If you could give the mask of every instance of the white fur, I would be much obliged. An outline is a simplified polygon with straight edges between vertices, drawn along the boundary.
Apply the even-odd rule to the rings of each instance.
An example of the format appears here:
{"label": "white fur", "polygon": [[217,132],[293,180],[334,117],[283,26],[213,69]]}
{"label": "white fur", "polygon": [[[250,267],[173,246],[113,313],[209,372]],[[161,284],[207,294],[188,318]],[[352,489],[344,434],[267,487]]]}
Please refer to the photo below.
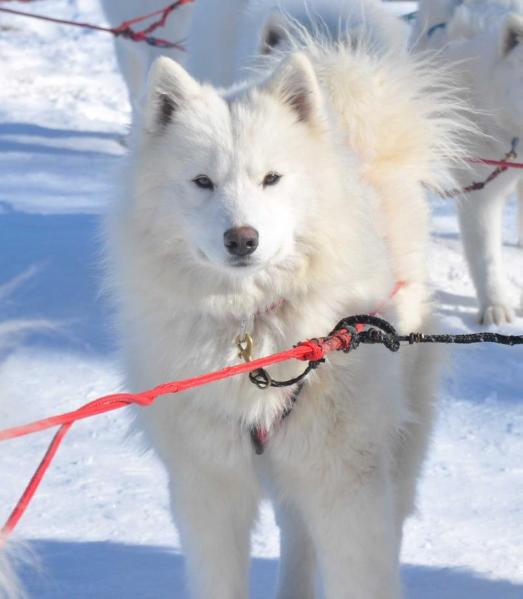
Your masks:
{"label": "white fur", "polygon": [[[457,69],[460,86],[466,90],[466,97],[474,111],[476,124],[483,134],[470,137],[470,156],[500,159],[509,151],[512,138],[520,137],[519,156],[523,154],[523,49],[523,2],[519,0],[466,0],[455,8],[449,0],[421,0],[419,16],[414,35],[417,48],[437,49],[440,61],[460,63]],[[522,177],[521,170],[509,170],[482,191],[466,194],[458,203],[459,217],[465,252],[478,297],[480,322],[501,324],[514,319],[514,310],[508,296],[502,258],[501,217],[504,204],[508,197],[517,190]],[[485,179],[493,167],[476,166],[455,173],[461,188],[474,181]],[[428,38],[427,31],[434,25],[441,22],[447,23],[446,28],[437,30]],[[519,244],[523,246],[523,216],[519,216]],[[515,47],[506,50],[512,33]]]}
{"label": "white fur", "polygon": [[[370,312],[388,298],[398,279],[408,283],[382,311],[402,331],[431,329],[430,298],[427,282],[428,211],[422,182],[445,187],[449,160],[458,160],[461,123],[454,101],[437,69],[408,57],[359,45],[320,43],[302,31],[289,56],[274,56],[267,66],[269,75],[222,93],[195,81],[178,65],[164,58],[156,62],[151,73],[143,123],[139,126],[120,197],[107,222],[109,282],[119,306],[121,334],[130,388],[139,389],[217,369],[239,362],[234,341],[244,320],[249,321],[257,357],[284,349],[301,339],[326,334],[343,315]],[[326,599],[393,599],[401,596],[398,564],[403,520],[414,509],[415,487],[430,435],[438,361],[434,350],[407,348],[395,356],[381,347],[364,346],[351,355],[333,355],[309,378],[291,415],[281,423],[279,418],[289,401],[289,390],[258,390],[243,376],[163,399],[138,415],[169,472],[173,511],[182,538],[192,596],[199,599],[244,599],[247,595],[249,539],[262,489],[271,496],[282,532],[279,599],[312,599],[316,571],[320,572]],[[222,242],[225,230],[243,224],[258,229],[260,244],[247,267],[234,267]],[[265,455],[255,456],[247,430],[260,425],[271,431]],[[278,379],[294,377],[304,366],[293,362],[270,369]],[[199,189],[192,180],[203,173],[215,182],[215,190]],[[278,184],[264,188],[261,183],[270,170],[283,175]]]}
{"label": "white fur", "polygon": [[[177,49],[164,49],[152,47],[144,42],[135,42],[116,36],[115,41],[116,54],[121,73],[126,83],[133,112],[133,120],[137,117],[136,113],[145,90],[147,73],[151,65],[156,58],[163,55],[168,56],[178,61],[184,61],[185,53]],[[165,7],[168,3],[163,0],[101,0],[102,7],[111,26],[117,26],[130,19],[148,14]],[[165,26],[156,30],[150,35],[174,42],[183,42],[187,36],[192,8],[189,3],[173,11],[168,18]],[[155,17],[150,20],[131,26],[136,30],[141,30],[160,17]]]}

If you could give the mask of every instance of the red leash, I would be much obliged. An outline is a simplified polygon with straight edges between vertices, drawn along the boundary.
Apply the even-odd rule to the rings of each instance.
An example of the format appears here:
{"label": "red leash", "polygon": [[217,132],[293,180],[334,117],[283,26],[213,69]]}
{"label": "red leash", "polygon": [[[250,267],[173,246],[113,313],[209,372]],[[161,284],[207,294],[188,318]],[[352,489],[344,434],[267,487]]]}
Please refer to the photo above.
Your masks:
{"label": "red leash", "polygon": [[[0,8],[0,12],[56,23],[58,24],[79,27],[86,29],[110,33],[116,36],[120,36],[135,42],[144,42],[155,47],[183,49],[182,45],[177,42],[173,42],[151,36],[150,34],[160,27],[164,27],[168,17],[173,11],[182,6],[193,2],[193,0],[179,0],[168,5],[163,8],[146,15],[137,17],[124,22],[116,27],[110,28],[83,22],[74,21],[62,19],[20,11],[8,8]],[[157,16],[161,17],[141,31],[134,31],[131,26]]]}
{"label": "red leash", "polygon": [[325,354],[333,351],[348,350],[351,346],[351,333],[342,331],[330,337],[311,340],[300,343],[292,349],[246,363],[243,363],[210,373],[184,380],[171,382],[138,394],[124,393],[105,396],[88,403],[77,410],[37,421],[24,425],[0,431],[0,442],[30,434],[60,425],[60,428],[54,437],[45,455],[32,478],[1,531],[0,538],[6,539],[14,529],[26,510],[52,461],[62,441],[74,422],[133,404],[148,406],[161,396],[180,392],[275,364],[293,359],[305,361],[314,361],[321,360]]}

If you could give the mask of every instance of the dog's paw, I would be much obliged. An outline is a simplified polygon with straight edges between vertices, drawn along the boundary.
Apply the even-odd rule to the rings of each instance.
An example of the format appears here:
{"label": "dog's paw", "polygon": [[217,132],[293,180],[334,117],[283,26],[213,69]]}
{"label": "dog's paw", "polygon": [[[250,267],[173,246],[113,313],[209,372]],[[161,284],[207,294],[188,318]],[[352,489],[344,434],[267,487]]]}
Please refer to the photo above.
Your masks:
{"label": "dog's paw", "polygon": [[499,303],[501,304],[495,304],[488,306],[482,311],[480,311],[479,323],[488,326],[493,324],[499,326],[504,324],[513,322],[515,318],[515,313],[513,309],[507,305]]}

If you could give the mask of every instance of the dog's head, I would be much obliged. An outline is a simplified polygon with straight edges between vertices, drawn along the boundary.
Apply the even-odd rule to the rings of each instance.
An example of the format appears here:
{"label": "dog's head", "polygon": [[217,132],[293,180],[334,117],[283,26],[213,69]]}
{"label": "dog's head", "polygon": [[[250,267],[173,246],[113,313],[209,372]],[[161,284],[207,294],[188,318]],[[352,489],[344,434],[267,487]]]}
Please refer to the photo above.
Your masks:
{"label": "dog's head", "polygon": [[151,71],[143,124],[138,143],[138,188],[136,198],[151,235],[157,235],[163,247],[184,255],[185,268],[200,267],[218,277],[239,280],[271,270],[272,276],[278,268],[288,271],[302,266],[309,248],[313,244],[320,200],[327,201],[332,187],[338,185],[334,173],[332,142],[321,92],[312,65],[303,54],[294,54],[280,64],[269,78],[257,85],[223,94],[192,79],[181,66],[166,58],[158,59]]}
{"label": "dog's head", "polygon": [[[481,108],[494,118],[508,144],[510,137],[523,135],[523,103],[521,99],[523,95],[523,15],[507,11],[507,7],[501,4],[486,4],[481,6],[465,4],[457,10],[455,16],[448,26],[447,39],[447,51],[450,59],[455,62],[464,72],[464,79],[470,81],[473,94],[479,96],[473,101],[476,105],[479,99]],[[475,11],[470,9],[479,8]]]}

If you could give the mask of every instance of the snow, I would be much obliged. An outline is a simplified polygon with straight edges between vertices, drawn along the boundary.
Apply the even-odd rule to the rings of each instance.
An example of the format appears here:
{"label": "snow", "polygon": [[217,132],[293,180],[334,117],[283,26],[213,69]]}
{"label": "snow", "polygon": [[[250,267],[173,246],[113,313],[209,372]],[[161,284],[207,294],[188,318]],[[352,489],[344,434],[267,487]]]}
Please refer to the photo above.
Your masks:
{"label": "snow", "polygon": [[[124,153],[118,139],[125,134],[129,113],[125,89],[116,69],[110,36],[0,15],[0,60],[2,76],[0,95],[0,285],[23,273],[28,273],[7,299],[2,295],[0,319],[47,319],[56,327],[30,335],[0,365],[0,422],[2,427],[72,409],[100,395],[122,389],[108,307],[99,291],[98,218],[111,195],[111,175]],[[523,597],[523,418],[521,348],[484,346],[455,349],[441,391],[438,425],[420,489],[419,512],[406,526],[402,569],[408,599],[510,599]],[[74,425],[14,538],[28,542],[40,564],[22,563],[19,568],[29,597],[41,599],[150,598],[185,597],[179,539],[169,515],[165,473],[156,458],[130,430],[131,415],[125,410]],[[476,331],[473,290],[463,260],[452,202],[435,201],[431,272],[444,328],[455,332]],[[45,450],[52,433],[48,432],[0,444],[0,522],[7,516]],[[278,534],[269,505],[264,505],[253,541],[252,598],[271,597],[277,570]],[[95,0],[43,0],[22,9],[100,23],[104,21]],[[522,251],[515,246],[515,208],[512,202],[506,212],[504,253],[515,303],[523,286]],[[503,330],[517,334],[523,333],[522,311],[517,322]],[[411,2],[391,3],[398,12],[410,12]]]}

